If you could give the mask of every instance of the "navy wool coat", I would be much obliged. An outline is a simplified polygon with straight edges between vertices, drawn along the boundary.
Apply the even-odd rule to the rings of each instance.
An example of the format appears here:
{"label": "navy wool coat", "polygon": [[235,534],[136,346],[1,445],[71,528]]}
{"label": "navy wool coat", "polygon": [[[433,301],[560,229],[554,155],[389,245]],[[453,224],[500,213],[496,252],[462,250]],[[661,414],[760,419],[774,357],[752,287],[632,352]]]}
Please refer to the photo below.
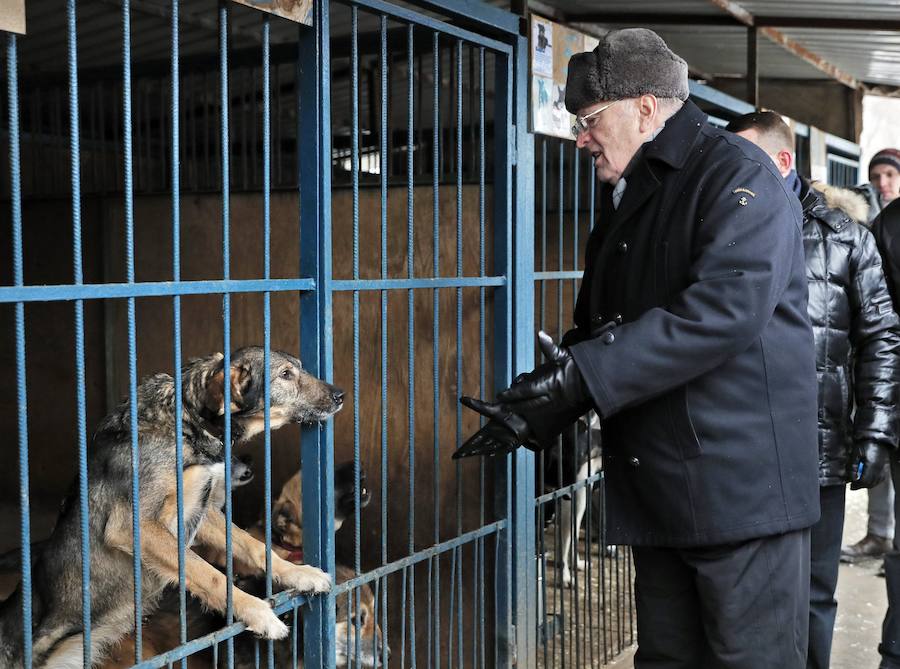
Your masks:
{"label": "navy wool coat", "polygon": [[608,541],[621,544],[677,547],[710,546],[783,533],[811,526],[818,518],[817,392],[813,337],[808,317],[800,200],[786,187],[768,156],[753,144],[708,124],[706,115],[688,101],[643,152],[627,178],[627,188],[618,210],[613,209],[609,184],[600,189],[600,217],[587,242],[585,273],[576,304],[575,329],[565,336],[603,422]]}

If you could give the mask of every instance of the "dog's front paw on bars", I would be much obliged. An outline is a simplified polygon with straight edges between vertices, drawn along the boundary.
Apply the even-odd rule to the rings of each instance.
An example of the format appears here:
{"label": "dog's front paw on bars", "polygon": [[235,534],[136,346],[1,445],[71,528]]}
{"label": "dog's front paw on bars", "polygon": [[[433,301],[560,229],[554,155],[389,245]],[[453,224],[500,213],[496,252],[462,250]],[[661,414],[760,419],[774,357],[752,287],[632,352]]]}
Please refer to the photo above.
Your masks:
{"label": "dog's front paw on bars", "polygon": [[256,598],[251,598],[248,602],[244,603],[236,613],[239,619],[247,625],[248,629],[263,638],[276,640],[285,638],[290,630],[278,617],[267,602]]}
{"label": "dog's front paw on bars", "polygon": [[332,580],[329,574],[315,567],[308,565],[292,565],[279,576],[279,581],[284,585],[303,593],[319,594],[328,592],[332,586]]}

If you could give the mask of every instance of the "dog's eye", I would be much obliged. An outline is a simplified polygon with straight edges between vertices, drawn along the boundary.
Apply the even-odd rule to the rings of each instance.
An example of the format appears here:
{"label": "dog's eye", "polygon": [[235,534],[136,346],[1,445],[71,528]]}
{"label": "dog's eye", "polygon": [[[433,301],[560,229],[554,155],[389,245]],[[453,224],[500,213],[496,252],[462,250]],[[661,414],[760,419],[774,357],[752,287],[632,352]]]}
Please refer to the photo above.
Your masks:
{"label": "dog's eye", "polygon": [[279,375],[282,379],[288,379],[292,378],[292,371],[289,369],[283,369]]}

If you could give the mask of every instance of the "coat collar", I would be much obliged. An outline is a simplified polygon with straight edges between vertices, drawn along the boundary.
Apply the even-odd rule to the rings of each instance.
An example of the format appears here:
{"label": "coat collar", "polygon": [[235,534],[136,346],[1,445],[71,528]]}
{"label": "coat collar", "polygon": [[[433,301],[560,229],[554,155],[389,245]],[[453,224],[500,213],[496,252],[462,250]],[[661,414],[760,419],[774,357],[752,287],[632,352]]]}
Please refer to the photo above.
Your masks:
{"label": "coat collar", "polygon": [[695,139],[707,122],[707,116],[688,99],[680,110],[667,120],[665,126],[656,138],[641,149],[642,153],[627,179],[627,187],[619,207],[614,214],[614,220],[623,221],[630,217],[656,190],[660,185],[659,169],[654,169],[654,162],[661,162],[677,170],[683,166],[691,152]]}
{"label": "coat collar", "polygon": [[681,168],[689,156],[696,137],[706,125],[708,118],[692,101],[686,100],[681,109],[668,119],[661,133],[648,145],[644,157],[645,161],[656,160],[661,161],[674,168]]}
{"label": "coat collar", "polygon": [[812,218],[820,221],[836,232],[846,227],[850,222],[849,217],[839,209],[831,208],[826,203],[822,194],[811,186],[809,182],[801,177],[802,183],[800,197],[801,204],[805,221]]}

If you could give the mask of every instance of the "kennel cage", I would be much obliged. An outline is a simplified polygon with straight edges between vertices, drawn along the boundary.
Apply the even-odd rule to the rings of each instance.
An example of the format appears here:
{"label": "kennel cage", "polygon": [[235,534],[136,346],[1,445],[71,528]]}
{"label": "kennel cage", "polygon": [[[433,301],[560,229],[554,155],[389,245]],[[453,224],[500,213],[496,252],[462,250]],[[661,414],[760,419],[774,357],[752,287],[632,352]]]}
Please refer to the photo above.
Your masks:
{"label": "kennel cage", "polygon": [[[134,402],[138,382],[146,374],[177,371],[190,356],[231,351],[250,342],[299,354],[308,370],[348,389],[345,407],[329,425],[269,432],[250,446],[260,470],[253,484],[226,495],[225,514],[244,526],[262,515],[268,553],[272,545],[271,501],[279,486],[302,464],[304,519],[304,556],[334,573],[335,557],[354,573],[328,595],[310,600],[264,586],[278,611],[293,616],[289,655],[311,666],[334,666],[338,644],[349,662],[364,666],[358,612],[362,588],[374,590],[374,616],[387,643],[369,650],[372,665],[485,666],[573,666],[585,660],[607,661],[634,639],[628,554],[604,545],[600,501],[587,508],[584,539],[575,542],[589,560],[572,589],[554,581],[550,530],[566,496],[588,488],[602,496],[602,472],[555,490],[534,487],[546,474],[527,452],[493,462],[450,463],[449,455],[480,423],[457,406],[460,393],[487,397],[533,363],[534,322],[569,312],[581,262],[577,251],[593,218],[589,171],[568,143],[544,144],[536,157],[527,120],[527,45],[515,16],[479,2],[313,2],[310,27],[239,3],[198,0],[27,0],[28,35],[6,35],[1,128],[11,152],[2,164],[3,253],[14,260],[2,276],[3,356],[10,378],[0,420],[17,438],[19,468],[4,471],[9,537],[21,536],[21,579],[24,592],[31,588],[31,543],[45,538],[72,480],[82,523],[89,521],[86,470],[91,434],[102,416],[124,397]],[[135,667],[167,667],[211,660],[229,665],[246,634],[229,604],[222,627],[198,637],[190,631],[183,527],[179,527],[178,643],[151,656],[142,651],[148,628],[141,606],[141,559],[134,559]],[[334,533],[334,464],[352,462],[354,513],[340,532]],[[255,665],[275,667],[274,644],[252,643]],[[132,431],[132,494],[137,498],[139,434]],[[346,640],[336,639],[335,602],[344,600]],[[546,187],[539,205],[534,182],[549,169],[559,191]],[[91,588],[82,587],[83,624],[89,639]],[[551,222],[540,228],[533,222],[542,205]],[[53,420],[43,419],[45,399],[53,398]],[[26,665],[34,642],[26,623]],[[84,584],[90,584],[90,561],[82,559]],[[85,665],[95,659],[88,642],[83,653]],[[362,479],[372,500],[362,508]],[[22,619],[34,618],[26,596]],[[236,577],[227,559],[228,583]]]}

